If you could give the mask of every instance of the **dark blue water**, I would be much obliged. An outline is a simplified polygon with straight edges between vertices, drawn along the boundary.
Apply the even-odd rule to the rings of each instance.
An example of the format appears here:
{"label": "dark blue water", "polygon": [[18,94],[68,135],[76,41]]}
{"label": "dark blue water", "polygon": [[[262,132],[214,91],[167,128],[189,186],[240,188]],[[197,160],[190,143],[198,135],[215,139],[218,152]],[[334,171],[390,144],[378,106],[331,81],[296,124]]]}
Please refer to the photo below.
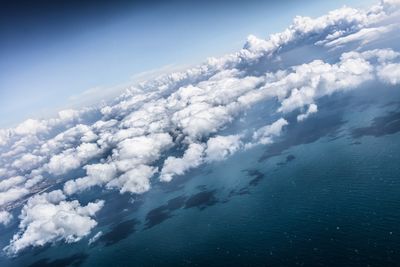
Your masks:
{"label": "dark blue water", "polygon": [[60,244],[27,251],[14,261],[2,257],[1,266],[218,266],[400,266],[400,118],[400,88],[385,88],[374,94],[367,90],[344,95],[331,96],[321,100],[319,113],[300,124],[292,121],[283,136],[272,145],[259,147],[238,153],[226,160],[198,168],[168,184],[155,183],[151,191],[141,196],[120,195],[116,193],[93,191],[86,196],[87,200],[98,198],[100,193],[106,200],[106,206],[97,216],[99,225],[92,234],[102,230],[103,234],[95,244],[88,245],[88,238],[74,244]]}

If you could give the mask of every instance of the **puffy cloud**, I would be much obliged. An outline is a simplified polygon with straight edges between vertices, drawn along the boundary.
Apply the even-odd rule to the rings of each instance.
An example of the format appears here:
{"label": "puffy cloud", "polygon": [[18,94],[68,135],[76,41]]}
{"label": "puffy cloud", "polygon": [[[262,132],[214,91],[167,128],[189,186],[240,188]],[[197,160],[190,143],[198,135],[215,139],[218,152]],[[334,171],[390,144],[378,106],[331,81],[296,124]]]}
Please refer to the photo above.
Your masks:
{"label": "puffy cloud", "polygon": [[[345,7],[331,11],[327,14],[314,19],[307,17],[296,16],[292,24],[287,29],[282,32],[271,35],[266,41],[250,35],[241,54],[249,58],[258,58],[262,55],[271,55],[288,48],[292,46],[300,46],[306,43],[315,42],[317,45],[329,42],[333,45],[338,38],[337,44],[343,44],[364,37],[372,36],[376,39],[379,35],[389,30],[377,27],[372,31],[373,25],[379,24],[396,17],[399,15],[399,5],[396,0],[390,1],[382,1],[377,5],[375,5],[368,9],[357,9]],[[364,30],[367,28],[372,28],[369,30]]]}
{"label": "puffy cloud", "polygon": [[264,81],[263,77],[256,77],[252,76],[240,77],[245,74],[234,68],[229,70],[223,70],[213,75],[207,80],[199,82],[196,86],[191,85],[182,87],[168,97],[166,105],[174,112],[171,119],[172,124],[179,129],[192,140],[197,140],[206,137],[215,132],[232,120],[240,107],[236,107],[235,103],[238,97],[252,90]]}
{"label": "puffy cloud", "polygon": [[1,129],[0,132],[0,146],[3,146],[7,144],[12,135],[12,130],[8,129]]}
{"label": "puffy cloud", "polygon": [[317,60],[310,63],[294,67],[294,71],[284,78],[289,82],[282,88],[289,89],[288,85],[295,86],[291,91],[289,96],[282,101],[279,111],[284,112],[289,112],[301,107],[312,104],[314,100],[322,96],[331,94],[336,91],[355,88],[364,82],[374,79],[373,73],[374,69],[370,62],[363,58],[362,54],[354,52],[350,53],[345,53],[341,56],[341,60],[336,64],[330,64]]}
{"label": "puffy cloud", "polygon": [[146,192],[150,189],[150,179],[156,171],[156,169],[146,165],[137,165],[136,167],[128,171],[117,178],[109,182],[107,185],[108,188],[119,188],[121,193],[129,192],[138,194]]}
{"label": "puffy cloud", "polygon": [[71,109],[66,109],[68,110],[63,110],[58,112],[59,121],[64,122],[62,123],[69,122],[70,122],[76,119],[79,119],[82,111],[75,110]]}
{"label": "puffy cloud", "polygon": [[76,157],[77,156],[72,153],[72,150],[68,150],[60,154],[52,156],[49,162],[46,166],[47,171],[51,174],[58,175],[64,174],[71,170],[75,169],[81,165],[81,163],[80,159]]}
{"label": "puffy cloud", "polygon": [[306,119],[312,114],[317,112],[318,110],[318,108],[316,104],[310,104],[307,110],[304,114],[301,114],[297,116],[297,121],[302,121]]}
{"label": "puffy cloud", "polygon": [[20,124],[15,128],[15,133],[19,135],[33,134],[34,135],[38,133],[42,133],[48,131],[48,129],[47,125],[45,121],[41,121],[32,119],[29,119]]}
{"label": "puffy cloud", "polygon": [[378,69],[378,75],[381,80],[390,84],[395,85],[400,83],[400,64],[398,63],[393,63],[385,65]]}
{"label": "puffy cloud", "polygon": [[83,143],[77,147],[76,150],[77,158],[78,156],[81,160],[82,161],[86,161],[90,159],[100,155],[102,153],[102,149],[95,143]]}
{"label": "puffy cloud", "polygon": [[323,39],[335,32],[340,32],[343,34],[351,32],[360,28],[367,24],[372,15],[368,16],[367,12],[347,7],[343,7],[343,8],[331,11],[326,15],[314,19],[307,17],[296,16],[292,24],[285,30],[283,32],[270,35],[269,39],[265,40],[261,40],[254,36],[250,36],[245,44],[244,48],[255,54],[265,54],[270,55],[281,49],[285,48],[293,44],[314,40]]}
{"label": "puffy cloud", "polygon": [[4,145],[8,143],[11,139],[18,138],[23,138],[26,136],[36,136],[41,137],[45,136],[54,130],[59,129],[71,127],[75,124],[83,120],[87,116],[91,116],[97,110],[92,108],[83,108],[80,110],[64,110],[59,112],[57,118],[52,118],[48,120],[43,120],[29,119],[21,123],[14,128],[7,129],[2,131],[3,132],[0,136],[5,138],[0,138],[0,145]]}
{"label": "puffy cloud", "polygon": [[90,134],[91,131],[89,126],[81,124],[78,124],[62,132],[40,144],[39,153],[44,154],[50,154],[48,153],[54,154],[58,153],[63,150],[71,148],[78,143],[80,139],[84,138],[84,136]]}
{"label": "puffy cloud", "polygon": [[12,163],[12,167],[22,170],[30,170],[36,167],[38,167],[44,158],[42,156],[34,155],[30,153],[28,153],[23,155],[18,159],[17,159]]}
{"label": "puffy cloud", "polygon": [[26,188],[22,188],[18,187],[16,188],[12,188],[6,191],[2,192],[0,192],[0,207],[6,204],[11,203],[22,198],[23,197],[29,194],[29,192]]}
{"label": "puffy cloud", "polygon": [[280,119],[269,125],[264,126],[258,129],[253,135],[253,140],[261,144],[267,144],[272,143],[273,139],[273,137],[279,136],[281,133],[284,126],[288,125],[288,123],[285,119],[281,118]]}
{"label": "puffy cloud", "polygon": [[97,136],[92,130],[88,130],[90,131],[85,132],[81,138],[80,141],[84,143],[91,143],[95,142],[98,138],[98,134]]}
{"label": "puffy cloud", "polygon": [[10,254],[14,254],[30,246],[42,246],[48,243],[64,240],[65,242],[69,243],[78,241],[89,234],[91,229],[95,227],[97,223],[92,217],[103,207],[104,201],[91,202],[82,207],[78,201],[65,201],[65,197],[60,190],[52,192],[34,196],[28,200],[27,204],[23,208],[19,217],[21,220],[19,225],[20,231],[14,235],[8,246],[4,250]]}
{"label": "puffy cloud", "polygon": [[227,136],[217,136],[210,138],[207,142],[207,147],[205,152],[207,161],[217,161],[222,160],[231,155],[241,148],[242,144],[241,139],[240,141],[241,136],[239,135],[231,135]]}
{"label": "puffy cloud", "polygon": [[0,192],[3,192],[9,190],[9,189],[18,185],[24,182],[25,182],[26,179],[22,176],[15,176],[1,181],[0,184]]}
{"label": "puffy cloud", "polygon": [[171,146],[172,144],[172,139],[170,135],[166,133],[157,133],[152,135],[136,137],[124,140],[117,145],[117,150],[115,154],[119,159],[131,159],[138,163],[136,164],[146,163],[150,163],[159,158],[161,151]]}
{"label": "puffy cloud", "polygon": [[10,223],[13,218],[12,214],[8,213],[10,212],[4,211],[0,211],[0,224],[7,225]]}
{"label": "puffy cloud", "polygon": [[97,144],[93,143],[83,143],[76,148],[72,148],[65,151],[57,155],[52,156],[49,162],[46,166],[46,170],[50,173],[55,175],[59,175],[64,174],[79,167],[84,163],[89,160],[93,158],[101,155],[103,151]]}
{"label": "puffy cloud", "polygon": [[178,127],[183,129],[182,131],[186,134],[193,139],[197,139],[207,135],[210,133],[215,132],[224,124],[232,120],[232,118],[226,109],[222,106],[214,106],[204,102],[193,104],[185,108],[174,113],[172,120]]}
{"label": "puffy cloud", "polygon": [[64,192],[69,195],[73,194],[79,191],[82,191],[97,185],[103,185],[115,178],[117,174],[117,170],[115,165],[110,163],[111,164],[97,164],[87,165],[84,167],[86,170],[87,176],[73,180],[67,181],[64,186]]}
{"label": "puffy cloud", "polygon": [[[76,187],[79,182],[81,187],[83,183],[102,184],[106,183],[107,188],[118,188],[121,193],[129,192],[138,194],[145,192],[150,189],[150,179],[157,170],[157,169],[148,165],[152,163],[160,158],[162,152],[173,145],[172,137],[167,133],[156,133],[148,135],[130,138],[122,140],[117,144],[112,156],[117,171],[125,173],[109,181],[99,179],[99,177],[93,178],[83,178],[83,180],[76,180],[66,185],[65,189],[69,191],[72,186]],[[107,179],[113,177],[107,176]]]}
{"label": "puffy cloud", "polygon": [[156,101],[150,101],[145,104],[143,104],[142,108],[134,111],[128,115],[122,120],[121,125],[124,129],[119,130],[115,135],[120,135],[115,139],[120,140],[131,137],[149,134],[150,133],[163,132],[164,129],[168,127],[169,122],[167,117],[168,111],[165,105],[165,101],[160,100]]}
{"label": "puffy cloud", "polygon": [[314,60],[309,63],[291,67],[284,71],[278,71],[275,73],[268,73],[264,76],[266,81],[264,85],[254,90],[249,91],[238,98],[238,105],[244,107],[251,106],[261,101],[277,98],[281,106],[277,111],[285,113],[304,107],[313,103],[319,98],[333,93],[339,91],[343,91],[357,88],[362,84],[375,78],[376,71],[383,65],[395,60],[399,54],[389,49],[376,49],[363,52],[353,52],[343,53],[338,62],[330,64],[320,60]]}
{"label": "puffy cloud", "polygon": [[[365,59],[367,60],[376,59],[380,65],[384,65],[391,61],[395,60],[400,57],[400,53],[395,51],[391,49],[375,49],[371,50],[368,50],[361,53],[355,52],[349,52],[343,55],[347,55],[348,57],[355,56],[361,56]],[[380,67],[378,64],[378,68]]]}
{"label": "puffy cloud", "polygon": [[44,177],[40,175],[37,175],[29,179],[25,182],[24,187],[28,189],[31,188],[39,183],[44,180]]}
{"label": "puffy cloud", "polygon": [[163,181],[168,182],[172,180],[173,176],[178,175],[182,175],[188,170],[196,167],[203,163],[203,159],[204,155],[205,145],[196,143],[191,143],[188,147],[184,154],[181,158],[177,158],[173,156],[168,157],[164,162],[163,168],[162,168],[160,176],[160,180]]}

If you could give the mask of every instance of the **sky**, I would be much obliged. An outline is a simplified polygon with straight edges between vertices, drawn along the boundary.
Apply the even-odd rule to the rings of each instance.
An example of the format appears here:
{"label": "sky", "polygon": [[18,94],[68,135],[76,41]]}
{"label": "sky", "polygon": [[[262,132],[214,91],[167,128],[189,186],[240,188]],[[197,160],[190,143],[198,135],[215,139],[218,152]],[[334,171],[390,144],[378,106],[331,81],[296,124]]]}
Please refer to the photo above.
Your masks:
{"label": "sky", "polygon": [[374,2],[357,0],[319,1],[312,0],[302,1],[219,1],[115,1],[109,2],[95,1],[14,1],[4,4],[0,17],[0,97],[0,127],[11,127],[28,118],[48,117],[53,115],[57,110],[90,105],[116,95],[129,85],[162,73],[166,73],[200,63],[210,56],[219,56],[236,51],[242,47],[248,35],[252,34],[265,39],[269,34],[283,30],[296,15],[315,17],[335,8],[345,5],[357,7]]}

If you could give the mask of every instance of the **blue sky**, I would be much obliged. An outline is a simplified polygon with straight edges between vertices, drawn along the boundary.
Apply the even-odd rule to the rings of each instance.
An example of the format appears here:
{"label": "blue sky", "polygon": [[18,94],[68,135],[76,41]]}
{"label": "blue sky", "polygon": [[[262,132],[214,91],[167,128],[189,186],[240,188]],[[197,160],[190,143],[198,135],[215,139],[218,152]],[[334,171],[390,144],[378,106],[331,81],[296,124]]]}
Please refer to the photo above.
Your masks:
{"label": "blue sky", "polygon": [[249,34],[265,37],[272,33],[281,31],[289,25],[295,15],[312,16],[321,15],[334,8],[346,5],[358,7],[373,2],[356,0],[320,1],[310,0],[306,1],[280,1],[276,4],[271,1],[202,1],[195,2],[181,1],[148,3],[137,1],[133,3],[75,5],[71,4],[49,5],[45,2],[35,5],[12,6],[3,10],[0,22],[0,34],[3,40],[0,45],[0,127],[10,127],[27,118],[52,116],[59,109],[91,104],[117,93],[126,85],[131,84],[140,79],[199,63],[211,56],[218,56],[235,51],[241,48]]}

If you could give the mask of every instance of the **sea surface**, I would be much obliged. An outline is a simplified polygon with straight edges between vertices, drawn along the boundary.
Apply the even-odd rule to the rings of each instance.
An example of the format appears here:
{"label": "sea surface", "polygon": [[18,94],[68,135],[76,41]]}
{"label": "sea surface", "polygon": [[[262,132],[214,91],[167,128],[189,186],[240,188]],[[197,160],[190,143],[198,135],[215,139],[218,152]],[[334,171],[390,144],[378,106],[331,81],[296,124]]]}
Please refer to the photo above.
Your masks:
{"label": "sea surface", "polygon": [[[235,154],[226,160],[202,166],[174,179],[171,183],[154,182],[153,188],[146,194],[137,196],[98,189],[91,191],[80,200],[84,203],[97,198],[106,199],[106,204],[95,219],[100,223],[89,237],[73,244],[58,243],[41,248],[31,249],[12,259],[1,255],[0,266],[29,266],[33,267],[68,266],[274,266],[400,266],[400,88],[370,84],[365,89],[337,94],[320,99],[319,112],[301,123],[296,123],[294,115],[287,118],[290,123],[283,135],[270,145],[255,147]],[[254,116],[253,125],[263,124],[268,118],[264,113],[269,107],[262,107],[247,115]],[[0,245],[5,246],[17,227],[13,231],[0,229]],[[89,243],[89,239],[101,231],[100,238]]]}

